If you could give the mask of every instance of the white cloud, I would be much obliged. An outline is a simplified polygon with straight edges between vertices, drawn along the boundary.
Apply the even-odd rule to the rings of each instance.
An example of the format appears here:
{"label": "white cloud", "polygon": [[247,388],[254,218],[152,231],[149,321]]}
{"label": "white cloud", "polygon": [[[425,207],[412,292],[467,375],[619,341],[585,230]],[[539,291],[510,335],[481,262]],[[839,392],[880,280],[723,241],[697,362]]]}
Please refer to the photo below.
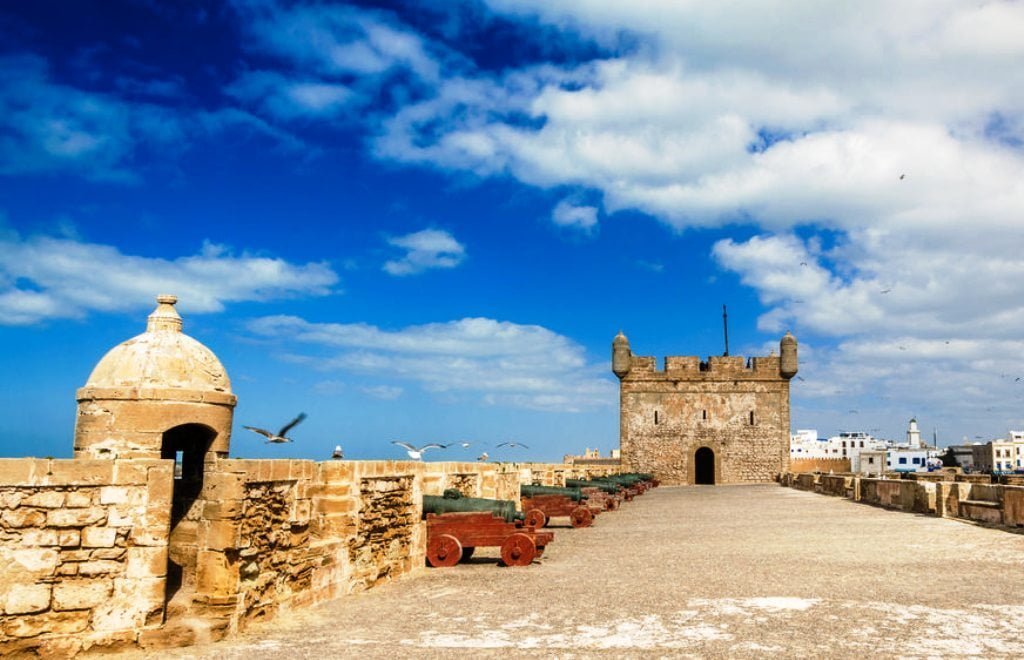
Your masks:
{"label": "white cloud", "polygon": [[291,360],[324,370],[339,370],[418,382],[428,391],[477,394],[484,403],[544,410],[573,412],[614,405],[616,386],[608,378],[606,364],[588,364],[582,347],[565,337],[542,327],[478,318],[408,327],[392,331],[365,324],[312,323],[293,316],[272,316],[250,321],[249,329],[260,336],[280,340],[292,352],[295,343],[319,347],[324,353],[314,356],[291,353]]}
{"label": "white cloud", "polygon": [[26,325],[57,318],[78,318],[94,311],[117,311],[149,306],[155,293],[172,292],[179,296],[182,308],[192,313],[221,311],[226,303],[244,301],[262,301],[296,296],[327,295],[338,279],[330,267],[323,263],[291,264],[281,259],[246,254],[234,255],[222,246],[206,243],[198,254],[170,259],[126,255],[113,246],[42,236],[26,239],[13,236],[0,238],[0,325]]}
{"label": "white cloud", "polygon": [[427,229],[401,236],[388,238],[388,244],[403,249],[407,252],[401,258],[387,261],[383,266],[383,270],[392,275],[399,276],[418,274],[430,269],[450,269],[459,265],[465,259],[465,248],[449,232],[433,229]]}
{"label": "white cloud", "polygon": [[316,79],[294,79],[272,71],[252,71],[244,74],[225,89],[229,95],[258,106],[267,113],[284,121],[307,117],[323,119],[335,117],[346,111],[348,107],[355,99],[355,95],[347,85],[326,82]]}
{"label": "white cloud", "polygon": [[375,386],[367,386],[360,388],[361,391],[371,397],[383,400],[394,400],[400,397],[404,391],[402,387],[383,385],[377,385]]}
{"label": "white cloud", "polygon": [[557,226],[570,227],[585,231],[592,231],[596,226],[598,221],[597,217],[598,211],[597,207],[581,205],[576,205],[571,199],[566,199],[559,202],[552,211],[552,220]]}

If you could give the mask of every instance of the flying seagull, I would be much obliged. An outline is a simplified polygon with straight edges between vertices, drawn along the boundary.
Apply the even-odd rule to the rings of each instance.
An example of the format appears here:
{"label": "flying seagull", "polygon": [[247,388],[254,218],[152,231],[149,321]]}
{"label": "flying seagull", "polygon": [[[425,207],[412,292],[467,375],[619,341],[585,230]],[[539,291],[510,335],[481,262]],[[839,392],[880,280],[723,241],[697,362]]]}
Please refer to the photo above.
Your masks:
{"label": "flying seagull", "polygon": [[249,426],[242,426],[244,428],[264,436],[269,439],[265,443],[286,443],[294,441],[286,436],[287,432],[306,418],[306,413],[301,413],[283,427],[275,434],[261,428]]}
{"label": "flying seagull", "polygon": [[887,288],[880,291],[881,294],[886,294],[892,291],[892,289],[891,288]]}
{"label": "flying seagull", "polygon": [[509,447],[517,447],[530,448],[526,445],[521,443],[515,442],[503,442],[496,445],[496,447],[508,446]]}
{"label": "flying seagull", "polygon": [[444,445],[435,443],[429,443],[418,448],[405,442],[397,441],[392,441],[392,443],[405,449],[409,457],[414,460],[422,460],[422,454],[427,450],[433,448],[446,449],[448,445]]}

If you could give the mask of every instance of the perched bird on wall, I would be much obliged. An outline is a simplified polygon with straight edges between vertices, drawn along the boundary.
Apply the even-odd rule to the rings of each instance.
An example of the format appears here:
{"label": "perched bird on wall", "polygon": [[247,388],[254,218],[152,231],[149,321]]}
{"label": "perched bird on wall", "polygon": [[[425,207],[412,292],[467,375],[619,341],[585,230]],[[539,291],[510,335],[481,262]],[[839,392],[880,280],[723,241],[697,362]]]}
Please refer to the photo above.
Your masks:
{"label": "perched bird on wall", "polygon": [[521,443],[515,442],[503,442],[496,445],[496,447],[508,446],[509,447],[517,447],[530,448],[526,445]]}
{"label": "perched bird on wall", "polygon": [[418,448],[405,442],[397,441],[392,441],[392,443],[405,449],[409,457],[414,460],[422,460],[422,454],[429,449],[435,448],[442,449],[446,449],[448,445],[444,445],[435,443],[429,443]]}
{"label": "perched bird on wall", "polygon": [[264,436],[269,439],[265,443],[286,443],[294,441],[286,436],[289,430],[307,418],[305,413],[300,413],[299,415],[284,426],[275,434],[261,428],[249,426],[242,426],[244,428]]}
{"label": "perched bird on wall", "polygon": [[484,452],[479,456],[477,458],[478,461],[487,461],[489,457],[488,452]]}
{"label": "perched bird on wall", "polygon": [[344,458],[343,453],[342,447],[340,445],[336,445],[332,454],[332,459],[336,460],[340,460]]}

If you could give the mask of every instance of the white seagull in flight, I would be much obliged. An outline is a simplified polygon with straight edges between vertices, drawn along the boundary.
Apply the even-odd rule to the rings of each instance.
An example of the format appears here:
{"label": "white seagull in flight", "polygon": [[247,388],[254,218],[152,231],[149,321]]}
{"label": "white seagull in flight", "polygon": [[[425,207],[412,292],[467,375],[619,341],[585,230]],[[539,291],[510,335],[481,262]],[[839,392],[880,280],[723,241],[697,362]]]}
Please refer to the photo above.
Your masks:
{"label": "white seagull in flight", "polygon": [[448,445],[444,445],[435,443],[429,443],[418,448],[405,442],[397,441],[392,441],[392,443],[405,449],[409,457],[414,460],[422,460],[422,454],[429,449],[433,448],[446,449]]}
{"label": "white seagull in flight", "polygon": [[286,436],[287,432],[306,418],[306,413],[300,413],[297,417],[284,426],[275,434],[261,428],[249,426],[242,426],[244,428],[264,436],[269,439],[265,443],[286,443],[294,441]]}

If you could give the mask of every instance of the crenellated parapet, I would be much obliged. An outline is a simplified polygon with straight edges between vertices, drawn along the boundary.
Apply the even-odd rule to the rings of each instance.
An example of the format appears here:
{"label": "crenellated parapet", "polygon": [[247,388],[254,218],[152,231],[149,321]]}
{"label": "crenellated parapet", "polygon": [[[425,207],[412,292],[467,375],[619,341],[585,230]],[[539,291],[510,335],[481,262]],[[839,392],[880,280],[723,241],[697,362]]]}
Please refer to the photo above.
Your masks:
{"label": "crenellated parapet", "polygon": [[740,380],[762,380],[779,378],[790,379],[797,374],[797,340],[788,332],[780,342],[780,355],[756,357],[730,356],[711,356],[704,360],[697,356],[668,356],[664,358],[663,367],[659,368],[657,358],[652,356],[639,356],[632,354],[627,338],[620,332],[613,342],[613,372],[622,380],[664,380],[668,381],[683,380],[718,380],[724,378]]}

